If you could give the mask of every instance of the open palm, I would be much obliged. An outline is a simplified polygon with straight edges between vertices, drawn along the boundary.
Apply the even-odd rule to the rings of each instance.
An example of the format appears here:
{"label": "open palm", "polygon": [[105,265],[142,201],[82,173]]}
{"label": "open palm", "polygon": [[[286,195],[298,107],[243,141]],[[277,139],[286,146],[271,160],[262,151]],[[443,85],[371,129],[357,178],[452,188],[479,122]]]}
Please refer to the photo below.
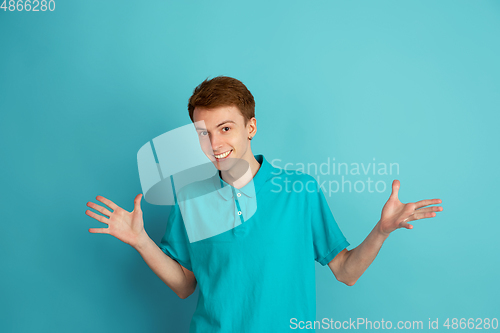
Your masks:
{"label": "open palm", "polygon": [[88,202],[87,206],[96,210],[109,218],[97,214],[89,210],[86,210],[86,214],[100,222],[107,224],[108,228],[90,228],[88,232],[95,233],[102,233],[109,234],[134,247],[144,232],[144,226],[142,212],[140,205],[142,194],[138,194],[134,200],[134,210],[131,212],[126,211],[111,201],[101,196],[96,197],[97,200],[103,203],[114,212],[111,212],[105,208],[92,202]]}
{"label": "open palm", "polygon": [[413,229],[413,226],[407,222],[425,218],[431,218],[436,216],[436,212],[444,210],[441,206],[425,207],[427,206],[441,203],[441,199],[431,199],[403,204],[398,197],[398,193],[400,186],[399,180],[394,180],[392,186],[392,192],[390,197],[383,207],[380,222],[380,228],[381,232],[388,234],[399,228]]}

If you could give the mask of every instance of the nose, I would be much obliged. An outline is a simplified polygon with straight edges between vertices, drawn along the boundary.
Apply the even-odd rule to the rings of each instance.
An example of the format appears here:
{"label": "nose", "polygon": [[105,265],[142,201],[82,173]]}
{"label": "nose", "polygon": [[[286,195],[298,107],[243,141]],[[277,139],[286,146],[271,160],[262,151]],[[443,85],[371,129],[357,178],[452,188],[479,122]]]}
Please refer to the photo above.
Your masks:
{"label": "nose", "polygon": [[209,134],[209,136],[211,144],[212,149],[215,153],[221,146],[222,148],[222,143],[220,139],[217,135]]}

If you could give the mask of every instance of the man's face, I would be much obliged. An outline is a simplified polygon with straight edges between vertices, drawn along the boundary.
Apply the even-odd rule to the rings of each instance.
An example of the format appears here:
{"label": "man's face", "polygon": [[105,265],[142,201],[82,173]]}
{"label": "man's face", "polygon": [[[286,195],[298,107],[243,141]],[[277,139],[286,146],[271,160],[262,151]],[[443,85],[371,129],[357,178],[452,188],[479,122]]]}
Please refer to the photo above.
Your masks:
{"label": "man's face", "polygon": [[245,127],[244,117],[236,106],[223,106],[211,109],[200,107],[195,108],[193,114],[193,118],[203,152],[212,162],[218,170],[228,170],[246,160],[248,164],[253,156],[251,152],[250,143],[247,137],[255,135],[256,126],[255,118],[250,119]]}

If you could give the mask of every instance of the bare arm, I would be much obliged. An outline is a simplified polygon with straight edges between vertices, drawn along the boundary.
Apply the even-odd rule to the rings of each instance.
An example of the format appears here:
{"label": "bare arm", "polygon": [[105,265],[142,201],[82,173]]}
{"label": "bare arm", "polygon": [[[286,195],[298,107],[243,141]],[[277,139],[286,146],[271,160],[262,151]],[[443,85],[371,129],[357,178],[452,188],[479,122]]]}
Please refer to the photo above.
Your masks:
{"label": "bare arm", "polygon": [[131,212],[126,211],[111,201],[101,196],[95,198],[110,208],[113,212],[92,202],[87,203],[88,206],[98,211],[109,218],[96,214],[88,209],[85,213],[89,216],[109,226],[106,228],[90,228],[88,232],[95,233],[102,233],[109,234],[130,245],[136,249],[155,274],[181,298],[185,299],[194,292],[197,283],[193,273],[183,267],[177,262],[164,253],[147,234],[145,230],[140,205],[142,194],[138,194],[134,201],[134,210]]}
{"label": "bare arm", "polygon": [[146,263],[158,277],[174,291],[180,298],[185,299],[193,293],[196,287],[197,283],[194,273],[185,268],[176,261],[171,258],[162,251],[150,237],[146,235],[135,247]]}
{"label": "bare arm", "polygon": [[351,250],[343,249],[328,265],[338,280],[349,286],[353,285],[371,264],[377,255],[383,243],[388,235],[384,235],[379,233],[378,229],[379,223],[375,227],[362,243],[357,247]]}

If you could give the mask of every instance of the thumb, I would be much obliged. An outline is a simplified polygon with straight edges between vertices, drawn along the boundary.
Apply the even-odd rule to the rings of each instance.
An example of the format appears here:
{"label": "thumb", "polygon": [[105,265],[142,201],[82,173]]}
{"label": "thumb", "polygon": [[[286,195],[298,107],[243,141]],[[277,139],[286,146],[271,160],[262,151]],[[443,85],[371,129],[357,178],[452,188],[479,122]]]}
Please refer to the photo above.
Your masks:
{"label": "thumb", "polygon": [[141,211],[141,200],[143,195],[141,194],[143,193],[139,194],[135,197],[134,202],[134,211],[142,212]]}
{"label": "thumb", "polygon": [[400,183],[399,180],[394,180],[392,184],[392,192],[390,198],[393,199],[398,199],[398,192],[400,187]]}
{"label": "thumb", "polygon": [[406,219],[405,222],[404,220],[402,224],[401,222],[401,227],[404,228],[409,229],[413,229],[413,225],[406,222]]}

